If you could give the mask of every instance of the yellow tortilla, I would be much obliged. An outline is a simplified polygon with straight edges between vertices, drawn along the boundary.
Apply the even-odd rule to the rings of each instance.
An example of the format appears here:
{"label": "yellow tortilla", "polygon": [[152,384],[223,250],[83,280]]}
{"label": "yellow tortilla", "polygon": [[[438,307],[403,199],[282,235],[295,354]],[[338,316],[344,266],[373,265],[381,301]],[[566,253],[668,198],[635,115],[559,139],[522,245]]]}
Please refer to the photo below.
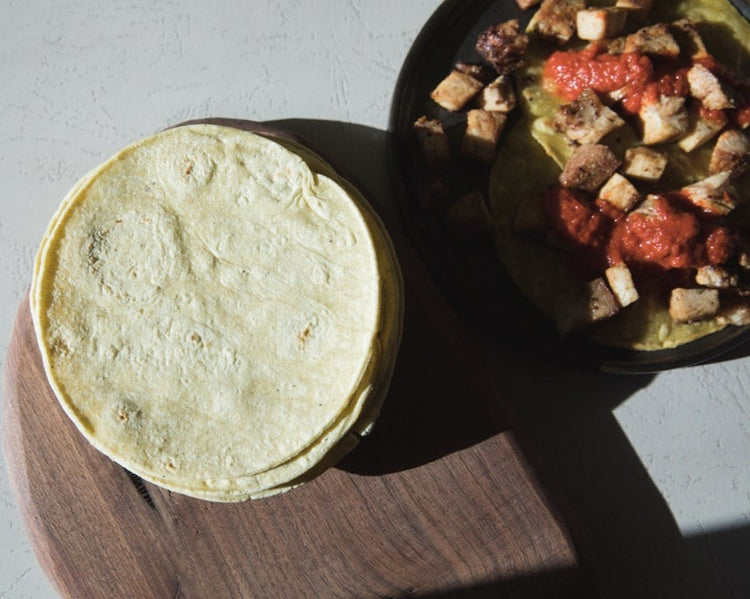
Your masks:
{"label": "yellow tortilla", "polygon": [[[539,310],[550,316],[555,296],[575,282],[563,255],[543,242],[515,232],[513,222],[518,206],[525,198],[537,196],[556,180],[573,150],[564,134],[553,129],[552,118],[563,102],[542,88],[543,62],[553,49],[532,38],[526,65],[517,77],[523,117],[507,134],[500,145],[490,176],[490,202],[495,221],[498,253],[509,274]],[[675,347],[717,331],[726,326],[714,320],[685,324],[674,324],[668,313],[666,298],[644,297],[609,321],[598,324],[590,329],[588,336],[604,345],[642,350],[657,350]],[[736,73],[744,76],[748,75],[747,44],[750,39],[750,25],[727,0],[684,0],[673,2],[654,2],[649,22],[668,22],[689,17],[698,23],[698,28],[711,53]],[[712,143],[687,155],[675,144],[663,144],[658,147],[669,155],[669,166],[661,183],[668,189],[676,189],[707,176]],[[637,143],[638,134],[627,124],[603,140],[620,157],[625,149]],[[739,184],[740,196],[750,191],[750,180],[746,176]],[[612,4],[608,2],[595,2],[599,5]]]}
{"label": "yellow tortilla", "polygon": [[[381,356],[381,335],[387,330],[388,352],[398,347],[400,310],[383,306],[401,303],[387,294],[400,293],[398,267],[384,250],[384,231],[374,227],[374,219],[335,180],[311,170],[299,155],[265,138],[225,127],[198,125],[169,130],[128,147],[82,180],[68,195],[52,222],[40,249],[31,296],[35,325],[48,377],[63,407],[89,441],[119,463],[150,480],[175,488],[242,490],[243,481],[269,472],[253,489],[277,487],[316,465],[308,456],[322,456],[335,447],[358,420],[374,389],[391,375]],[[284,479],[273,469],[294,463]]]}

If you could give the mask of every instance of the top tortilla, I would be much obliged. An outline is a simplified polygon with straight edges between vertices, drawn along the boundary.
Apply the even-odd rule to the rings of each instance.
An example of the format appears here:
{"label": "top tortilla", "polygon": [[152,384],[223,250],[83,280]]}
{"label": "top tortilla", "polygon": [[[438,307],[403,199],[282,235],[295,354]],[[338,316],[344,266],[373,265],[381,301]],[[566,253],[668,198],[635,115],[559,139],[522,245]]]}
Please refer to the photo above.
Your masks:
{"label": "top tortilla", "polygon": [[[268,139],[227,127],[196,125],[168,130],[126,148],[81,181],[66,199],[45,236],[32,290],[34,320],[48,377],[61,403],[83,434],[97,447],[123,465],[159,478],[197,481],[241,477],[263,472],[290,460],[321,439],[348,408],[371,363],[380,324],[381,289],[376,248],[363,213],[337,183],[313,172],[299,156]],[[324,442],[333,446],[346,431]]]}

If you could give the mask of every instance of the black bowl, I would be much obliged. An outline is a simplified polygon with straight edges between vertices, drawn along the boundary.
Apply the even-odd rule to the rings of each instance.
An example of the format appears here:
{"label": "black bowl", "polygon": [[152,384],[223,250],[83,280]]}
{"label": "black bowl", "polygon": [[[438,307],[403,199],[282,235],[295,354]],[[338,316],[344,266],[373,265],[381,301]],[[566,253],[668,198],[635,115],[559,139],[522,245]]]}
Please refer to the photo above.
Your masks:
{"label": "black bowl", "polygon": [[[457,61],[477,62],[474,44],[478,34],[492,24],[517,17],[525,26],[533,11],[521,11],[513,0],[447,0],[440,5],[421,30],[408,53],[398,79],[391,107],[389,127],[389,167],[397,205],[407,232],[445,294],[470,328],[493,342],[524,346],[531,351],[541,351],[569,362],[604,371],[622,373],[648,373],[697,364],[716,359],[750,339],[750,327],[730,327],[673,349],[654,351],[638,351],[603,346],[580,336],[560,338],[551,320],[536,310],[504,271],[490,238],[468,243],[447,242],[437,218],[430,218],[421,213],[416,202],[417,186],[422,174],[419,151],[412,134],[412,124],[420,116],[434,110],[430,105],[429,93]],[[487,189],[487,170],[466,166],[461,168],[460,179],[451,182],[460,187]],[[463,117],[442,112],[441,116],[449,136],[458,135]],[[745,17],[750,19],[750,6],[746,0],[733,0],[734,4]]]}

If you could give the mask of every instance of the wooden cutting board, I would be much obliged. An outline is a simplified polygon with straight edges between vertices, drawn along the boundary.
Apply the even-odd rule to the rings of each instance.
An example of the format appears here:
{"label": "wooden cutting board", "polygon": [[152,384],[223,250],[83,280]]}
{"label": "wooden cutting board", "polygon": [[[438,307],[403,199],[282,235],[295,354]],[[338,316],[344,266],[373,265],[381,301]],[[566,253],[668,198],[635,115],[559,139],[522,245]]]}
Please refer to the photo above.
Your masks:
{"label": "wooden cutting board", "polygon": [[3,442],[12,486],[39,562],[63,597],[203,598],[296,597],[564,597],[579,576],[579,561],[566,529],[521,452],[503,417],[500,399],[464,332],[412,249],[396,235],[396,243],[406,280],[406,315],[404,337],[391,389],[376,429],[344,461],[309,484],[281,496],[239,504],[218,504],[188,498],[149,484],[136,485],[127,472],[91,447],[68,420],[47,384],[36,343],[27,300],[20,305],[7,358],[3,397]]}

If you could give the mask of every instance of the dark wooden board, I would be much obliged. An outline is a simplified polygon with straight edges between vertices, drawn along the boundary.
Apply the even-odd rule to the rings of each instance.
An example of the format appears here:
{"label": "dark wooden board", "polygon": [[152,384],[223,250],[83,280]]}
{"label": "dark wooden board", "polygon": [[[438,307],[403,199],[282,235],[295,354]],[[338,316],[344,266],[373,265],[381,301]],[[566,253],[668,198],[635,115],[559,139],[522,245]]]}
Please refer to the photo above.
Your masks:
{"label": "dark wooden board", "polygon": [[506,426],[498,395],[455,316],[447,307],[415,253],[401,240],[396,239],[408,286],[404,337],[391,389],[376,430],[340,464],[304,486],[280,496],[239,504],[220,504],[191,499],[146,483],[150,504],[123,469],[92,448],[67,419],[46,382],[26,300],[20,305],[6,363],[3,398],[3,442],[12,485],[38,560],[63,597],[213,598],[280,597],[486,597],[562,597],[578,579],[580,564],[565,527]]}

